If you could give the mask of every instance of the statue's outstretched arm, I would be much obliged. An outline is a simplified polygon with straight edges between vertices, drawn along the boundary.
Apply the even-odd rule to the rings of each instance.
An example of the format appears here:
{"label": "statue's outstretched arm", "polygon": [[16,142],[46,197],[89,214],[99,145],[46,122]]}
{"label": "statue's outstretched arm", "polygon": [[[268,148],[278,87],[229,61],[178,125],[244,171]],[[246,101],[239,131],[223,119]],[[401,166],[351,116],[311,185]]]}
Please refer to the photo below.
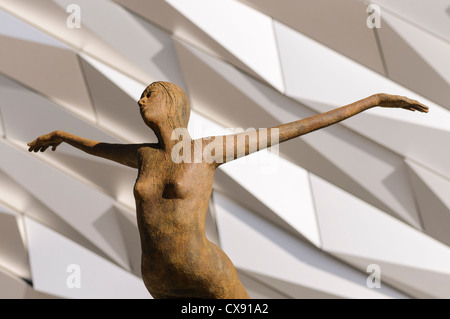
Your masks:
{"label": "statue's outstretched arm", "polygon": [[138,157],[137,150],[139,146],[138,144],[112,144],[93,141],[85,138],[79,137],[69,133],[61,131],[54,131],[54,132],[38,137],[37,139],[27,144],[30,152],[37,152],[39,151],[44,152],[47,148],[52,147],[53,152],[60,144],[64,142],[89,154],[111,160],[133,168],[138,168]]}
{"label": "statue's outstretched arm", "polygon": [[223,157],[223,161],[218,165],[252,153],[291,139],[314,131],[339,122],[368,109],[377,106],[389,108],[403,108],[412,111],[428,112],[428,107],[414,100],[402,96],[379,93],[371,96],[348,105],[317,115],[264,130],[260,129],[256,131],[256,138],[249,137],[249,132],[245,132],[226,137],[221,136],[216,138],[223,138],[223,150],[230,150],[231,147],[232,152],[224,152]]}

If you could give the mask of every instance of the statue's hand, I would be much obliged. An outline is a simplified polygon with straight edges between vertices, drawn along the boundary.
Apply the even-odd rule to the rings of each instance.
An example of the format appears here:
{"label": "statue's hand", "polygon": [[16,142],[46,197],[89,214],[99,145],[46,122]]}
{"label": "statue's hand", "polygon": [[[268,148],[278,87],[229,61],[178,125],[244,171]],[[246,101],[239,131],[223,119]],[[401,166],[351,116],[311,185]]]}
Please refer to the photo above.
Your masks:
{"label": "statue's hand", "polygon": [[35,140],[27,144],[29,147],[28,151],[31,152],[33,151],[36,152],[40,151],[43,152],[49,147],[51,146],[52,147],[52,151],[55,151],[58,145],[59,146],[63,141],[63,139],[61,135],[61,132],[57,131],[50,133],[39,137]]}
{"label": "statue's hand", "polygon": [[428,107],[417,101],[408,98],[403,96],[393,95],[382,93],[376,95],[379,99],[379,106],[383,107],[392,108],[403,108],[412,111],[418,111],[428,113]]}

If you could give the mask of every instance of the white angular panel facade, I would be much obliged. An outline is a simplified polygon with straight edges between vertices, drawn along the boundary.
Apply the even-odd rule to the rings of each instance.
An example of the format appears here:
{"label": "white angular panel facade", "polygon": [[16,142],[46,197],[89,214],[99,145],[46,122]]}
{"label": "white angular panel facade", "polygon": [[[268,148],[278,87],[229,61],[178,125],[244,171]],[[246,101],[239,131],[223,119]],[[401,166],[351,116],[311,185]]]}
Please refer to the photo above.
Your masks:
{"label": "white angular panel facade", "polygon": [[106,261],[102,258],[86,249],[75,244],[49,228],[26,218],[25,223],[29,245],[30,262],[33,275],[34,288],[38,290],[67,298],[124,298],[128,299],[135,298],[151,298],[148,293],[141,279],[133,275],[121,268]]}
{"label": "white angular panel facade", "polygon": [[[0,0],[0,298],[152,298],[141,281],[140,246],[132,187],[138,173],[133,169],[88,155],[63,144],[56,152],[28,153],[26,144],[39,136],[59,129],[94,140],[113,143],[156,142],[156,136],[142,121],[136,101],[145,87],[153,81],[170,81],[184,89],[190,98],[192,111],[189,129],[194,138],[232,133],[235,129],[267,128],[322,113],[379,92],[406,95],[431,107],[428,115],[399,110],[374,108],[345,121],[218,168],[206,222],[206,236],[225,251],[236,267],[241,280],[252,298],[284,299],[339,298],[450,298],[450,156],[449,35],[450,1],[438,0],[423,5],[423,1],[301,0],[265,1],[237,0],[75,0]],[[367,23],[372,2],[381,10],[381,27],[370,29]],[[379,269],[378,285],[373,286],[371,269]],[[66,9],[75,4],[79,14]]]}

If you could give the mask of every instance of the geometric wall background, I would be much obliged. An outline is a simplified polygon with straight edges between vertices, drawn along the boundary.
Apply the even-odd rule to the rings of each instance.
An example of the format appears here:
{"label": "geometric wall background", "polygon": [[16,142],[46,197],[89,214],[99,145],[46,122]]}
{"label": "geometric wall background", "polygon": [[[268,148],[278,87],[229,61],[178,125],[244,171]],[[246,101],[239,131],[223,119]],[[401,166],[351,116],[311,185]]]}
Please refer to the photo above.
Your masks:
{"label": "geometric wall background", "polygon": [[[387,0],[278,0],[125,0],[0,0],[0,298],[151,298],[140,279],[140,244],[137,230],[132,189],[137,171],[83,153],[63,144],[56,152],[28,153],[26,143],[57,129],[99,141],[121,143],[155,142],[155,136],[141,120],[136,103],[144,88],[155,80],[174,82],[187,92],[193,111],[189,129],[193,138],[227,132],[226,128],[271,127],[317,114],[381,92],[408,96],[430,106],[429,114],[401,110],[374,108],[333,126],[279,145],[279,156],[267,150],[221,166],[216,173],[207,223],[207,236],[226,252],[237,268],[241,280],[252,298],[450,298],[450,63],[450,1]],[[366,23],[370,3],[381,7],[381,28],[369,28]],[[381,288],[368,288],[369,265],[377,265],[381,273]],[[81,28],[69,28],[67,22],[73,12],[66,9],[73,4],[80,6]],[[75,266],[81,274],[79,288],[67,285]]]}

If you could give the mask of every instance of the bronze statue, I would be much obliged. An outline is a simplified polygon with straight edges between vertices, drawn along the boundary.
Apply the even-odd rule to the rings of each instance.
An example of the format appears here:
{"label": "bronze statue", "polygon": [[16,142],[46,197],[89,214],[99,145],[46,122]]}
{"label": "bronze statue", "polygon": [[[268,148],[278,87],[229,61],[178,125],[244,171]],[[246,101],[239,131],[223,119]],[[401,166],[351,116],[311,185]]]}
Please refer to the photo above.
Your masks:
{"label": "bronze statue", "polygon": [[[112,144],[93,141],[61,131],[56,131],[40,137],[28,144],[30,152],[44,151],[50,146],[54,151],[63,141],[90,154],[108,159],[138,169],[137,179],[134,188],[138,226],[141,240],[142,256],[142,278],[148,290],[154,298],[220,298],[233,299],[248,298],[248,294],[243,286],[231,261],[221,249],[207,239],[205,235],[205,220],[212,189],[215,170],[222,164],[253,152],[311,132],[338,122],[375,106],[394,108],[402,108],[413,111],[428,112],[428,107],[414,100],[399,96],[384,94],[377,94],[345,106],[311,117],[264,130],[257,130],[258,148],[249,140],[239,138],[244,132],[227,137],[218,136],[193,140],[186,134],[182,140],[173,133],[178,129],[187,129],[190,113],[190,106],[187,96],[178,86],[167,82],[155,82],[147,87],[138,102],[141,115],[146,125],[154,131],[158,139],[157,143],[149,144]],[[190,147],[183,148],[182,152],[173,150],[177,143],[187,146],[200,146],[202,151],[209,147],[213,160],[194,160],[194,154],[186,154]],[[278,135],[274,140],[273,133],[276,129]],[[231,149],[231,153],[222,151]]]}

